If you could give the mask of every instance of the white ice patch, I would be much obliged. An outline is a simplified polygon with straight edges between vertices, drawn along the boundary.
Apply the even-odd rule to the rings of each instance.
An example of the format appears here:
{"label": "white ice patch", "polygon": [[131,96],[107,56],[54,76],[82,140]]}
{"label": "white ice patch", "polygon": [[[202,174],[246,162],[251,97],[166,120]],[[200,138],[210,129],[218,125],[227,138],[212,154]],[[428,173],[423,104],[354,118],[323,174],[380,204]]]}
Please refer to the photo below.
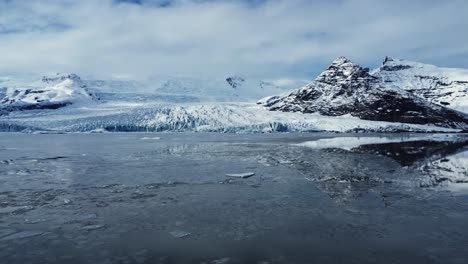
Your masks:
{"label": "white ice patch", "polygon": [[424,140],[441,140],[451,135],[439,135],[432,135],[413,137],[374,137],[370,136],[366,137],[340,137],[319,139],[314,141],[308,141],[293,145],[317,149],[323,149],[338,148],[346,150],[351,150],[360,146],[365,145],[377,144],[396,143],[408,142]]}
{"label": "white ice patch", "polygon": [[20,239],[33,237],[42,235],[45,233],[41,231],[37,231],[27,230],[25,231],[21,231],[4,237],[0,239],[0,240],[4,241]]}
{"label": "white ice patch", "polygon": [[169,232],[170,235],[176,238],[183,238],[189,236],[191,233],[180,230],[177,230]]}
{"label": "white ice patch", "polygon": [[229,177],[242,178],[248,178],[253,176],[256,174],[253,172],[248,172],[244,173],[231,174],[227,174],[225,175]]}

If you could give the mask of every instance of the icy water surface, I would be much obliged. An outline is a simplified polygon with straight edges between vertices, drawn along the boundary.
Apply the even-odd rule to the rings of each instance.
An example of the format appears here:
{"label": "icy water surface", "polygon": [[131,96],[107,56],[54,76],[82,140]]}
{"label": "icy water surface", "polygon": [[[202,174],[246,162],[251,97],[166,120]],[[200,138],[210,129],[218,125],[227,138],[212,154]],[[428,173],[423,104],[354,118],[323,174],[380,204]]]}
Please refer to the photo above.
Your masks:
{"label": "icy water surface", "polygon": [[33,263],[321,263],[468,263],[468,135],[418,135],[396,134],[383,137],[334,134],[274,134],[270,135],[198,134],[175,134],[0,134],[0,263],[18,264]]}

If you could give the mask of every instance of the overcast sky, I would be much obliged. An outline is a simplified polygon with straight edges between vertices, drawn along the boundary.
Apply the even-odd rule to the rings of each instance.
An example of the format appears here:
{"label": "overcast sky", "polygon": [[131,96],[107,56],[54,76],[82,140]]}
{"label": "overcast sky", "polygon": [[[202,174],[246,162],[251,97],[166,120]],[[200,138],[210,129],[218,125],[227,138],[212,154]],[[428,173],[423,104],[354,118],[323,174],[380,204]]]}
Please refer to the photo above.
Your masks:
{"label": "overcast sky", "polygon": [[0,0],[0,73],[23,73],[74,72],[99,76],[127,76],[142,78],[153,75],[172,74],[192,76],[217,77],[233,74],[269,78],[313,78],[336,57],[343,55],[368,67],[377,66],[387,55],[451,67],[468,67],[468,0],[303,0],[197,0],[75,0]]}

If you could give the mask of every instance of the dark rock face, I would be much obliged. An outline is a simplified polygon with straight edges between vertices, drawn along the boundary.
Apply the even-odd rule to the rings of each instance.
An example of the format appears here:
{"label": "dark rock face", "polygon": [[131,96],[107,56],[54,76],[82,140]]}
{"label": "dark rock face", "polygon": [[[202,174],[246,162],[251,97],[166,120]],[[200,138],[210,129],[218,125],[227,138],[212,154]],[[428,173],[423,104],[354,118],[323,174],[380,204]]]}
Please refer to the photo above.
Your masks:
{"label": "dark rock face", "polygon": [[231,87],[235,89],[241,86],[244,81],[245,83],[245,79],[241,77],[237,76],[232,76],[234,77],[230,77],[226,78],[226,80]]}
{"label": "dark rock face", "polygon": [[70,102],[60,102],[56,103],[36,104],[23,105],[19,106],[8,106],[0,107],[0,116],[4,115],[8,115],[11,112],[17,111],[36,110],[52,110],[61,108],[71,104]]}
{"label": "dark rock face", "polygon": [[411,66],[405,65],[400,65],[390,66],[386,65],[382,67],[383,70],[390,71],[398,71],[412,68]]}
{"label": "dark rock face", "polygon": [[67,79],[69,79],[76,82],[81,82],[81,78],[76,74],[72,73],[73,74],[62,75],[58,74],[55,76],[50,77],[48,76],[43,76],[42,81],[42,82],[47,83],[55,83],[63,81]]}
{"label": "dark rock face", "polygon": [[268,109],[272,111],[315,113],[331,116],[338,116],[347,114],[367,120],[422,124],[427,124],[450,128],[468,129],[468,115],[431,103],[426,100],[401,89],[393,89],[384,86],[380,79],[370,74],[368,69],[353,63],[343,56],[333,62],[331,66],[316,78],[316,80],[304,87],[292,92],[286,96],[275,96],[261,100],[259,103],[264,105]]}
{"label": "dark rock face", "polygon": [[395,71],[399,71],[403,70],[410,69],[413,67],[409,65],[408,65],[394,64],[395,60],[387,56],[386,56],[383,62],[383,64],[381,68],[384,71],[390,71],[388,72]]}

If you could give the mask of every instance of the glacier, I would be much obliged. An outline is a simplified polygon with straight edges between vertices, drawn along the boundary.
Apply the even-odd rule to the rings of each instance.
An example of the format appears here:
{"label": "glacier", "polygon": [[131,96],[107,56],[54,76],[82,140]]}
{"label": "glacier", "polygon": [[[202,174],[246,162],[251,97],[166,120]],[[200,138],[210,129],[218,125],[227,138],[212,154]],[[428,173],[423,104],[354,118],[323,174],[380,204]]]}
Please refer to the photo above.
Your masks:
{"label": "glacier", "polygon": [[71,106],[55,110],[33,110],[25,112],[14,112],[0,120],[1,131],[32,132],[37,131],[88,132],[94,131],[121,132],[164,132],[171,131],[188,132],[223,132],[227,133],[248,132],[307,132],[324,131],[347,132],[399,132],[403,131],[422,132],[457,132],[461,130],[427,125],[410,124],[364,120],[348,115],[333,117],[317,114],[277,112],[271,112],[253,103],[195,103],[175,104],[159,103],[105,103],[88,106],[75,107]]}

